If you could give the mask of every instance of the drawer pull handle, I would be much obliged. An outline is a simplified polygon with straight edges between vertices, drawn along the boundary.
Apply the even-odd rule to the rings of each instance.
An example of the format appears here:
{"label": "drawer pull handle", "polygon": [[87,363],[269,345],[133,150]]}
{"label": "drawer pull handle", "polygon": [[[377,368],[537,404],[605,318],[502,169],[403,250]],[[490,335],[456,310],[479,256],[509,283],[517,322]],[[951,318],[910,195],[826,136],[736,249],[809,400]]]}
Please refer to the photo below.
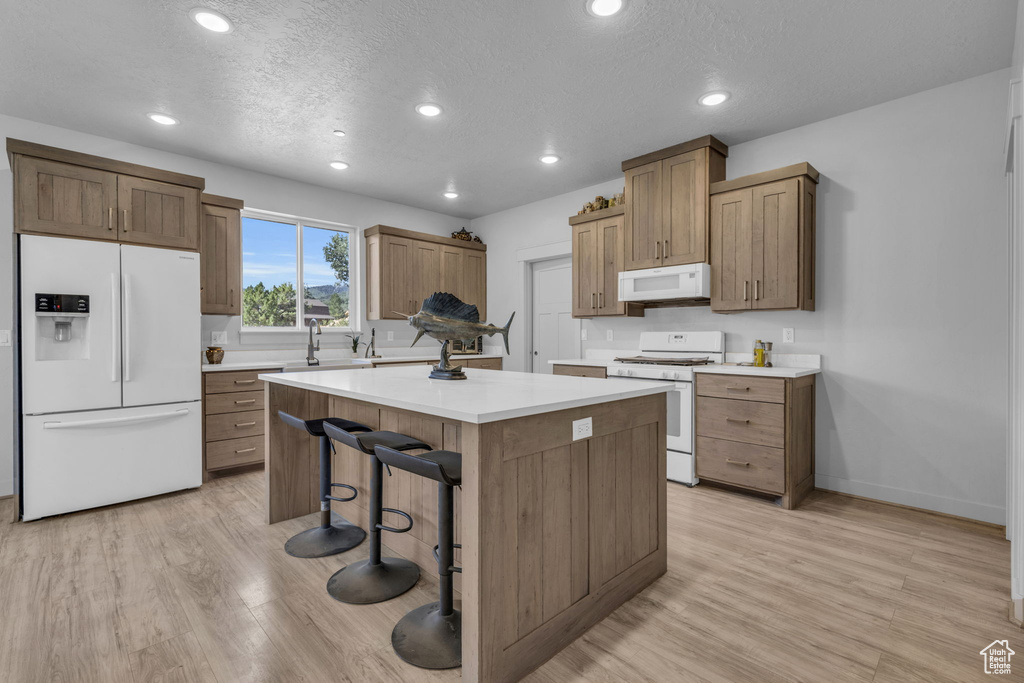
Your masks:
{"label": "drawer pull handle", "polygon": [[747,419],[743,420],[733,418],[725,417],[726,421],[729,422],[744,424],[750,424],[750,420]]}
{"label": "drawer pull handle", "polygon": [[234,383],[236,384],[245,385],[249,384],[253,384],[257,381],[255,379],[251,379],[249,380],[235,380]]}
{"label": "drawer pull handle", "polygon": [[738,461],[730,459],[726,459],[726,462],[730,464],[746,467],[749,467],[750,463],[746,462]]}
{"label": "drawer pull handle", "polygon": [[249,399],[247,400],[236,400],[234,403],[237,405],[250,404],[255,403],[255,399]]}
{"label": "drawer pull handle", "polygon": [[749,391],[751,387],[733,387],[731,386],[726,388],[727,391]]}
{"label": "drawer pull handle", "polygon": [[252,447],[248,448],[235,450],[236,455],[237,454],[244,453],[256,451],[256,447]]}
{"label": "drawer pull handle", "polygon": [[250,426],[253,426],[257,423],[254,421],[251,422],[239,423],[234,424],[236,428],[238,428]]}

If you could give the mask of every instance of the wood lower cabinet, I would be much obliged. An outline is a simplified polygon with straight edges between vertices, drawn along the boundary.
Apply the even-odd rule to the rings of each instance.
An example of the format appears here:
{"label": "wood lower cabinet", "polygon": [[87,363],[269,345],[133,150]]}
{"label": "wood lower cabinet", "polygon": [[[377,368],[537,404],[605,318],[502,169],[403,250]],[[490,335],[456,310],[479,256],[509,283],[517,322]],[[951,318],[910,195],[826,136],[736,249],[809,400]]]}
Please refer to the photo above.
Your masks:
{"label": "wood lower cabinet", "polygon": [[643,316],[643,305],[618,301],[618,274],[623,268],[624,253],[623,230],[625,206],[618,206],[593,213],[569,218],[572,229],[572,279],[573,284],[572,317],[577,318],[604,316]]}
{"label": "wood lower cabinet", "polygon": [[697,372],[696,377],[696,473],[699,478],[779,496],[782,507],[792,510],[814,487],[814,435],[815,375],[796,378],[770,378],[739,375],[717,375]]}
{"label": "wood lower cabinet", "polygon": [[467,303],[477,305],[481,321],[486,321],[486,249],[484,245],[379,225],[366,230],[367,278],[367,320],[395,319],[400,320],[419,311],[424,300],[436,291],[449,292]]}
{"label": "wood lower cabinet", "polygon": [[560,364],[555,364],[552,369],[552,374],[557,375],[582,377],[603,378],[607,378],[607,368],[602,366],[591,366]]}
{"label": "wood lower cabinet", "polygon": [[205,183],[204,179],[8,138],[7,148],[15,178],[15,232],[102,240],[196,251],[200,244],[200,195]]}
{"label": "wood lower cabinet", "polygon": [[206,482],[212,472],[253,465],[264,462],[265,452],[265,396],[263,384],[258,378],[259,374],[277,372],[276,368],[242,371],[206,372],[203,376],[203,406],[204,410],[203,437],[203,477]]}
{"label": "wood lower cabinet", "polygon": [[625,173],[624,270],[630,270],[708,262],[709,203],[708,198],[710,184],[725,179],[725,160],[729,148],[712,136],[707,136],[623,162],[622,169]]}
{"label": "wood lower cabinet", "polygon": [[712,186],[711,209],[711,308],[718,313],[748,310],[815,310],[815,227],[817,171],[807,163],[789,167],[721,183]]}
{"label": "wood lower cabinet", "polygon": [[203,193],[200,251],[201,310],[202,314],[241,315],[241,217],[242,201]]}
{"label": "wood lower cabinet", "polygon": [[503,359],[499,358],[483,358],[479,359],[469,358],[465,358],[452,361],[458,365],[461,365],[467,368],[485,369],[492,370],[503,370]]}

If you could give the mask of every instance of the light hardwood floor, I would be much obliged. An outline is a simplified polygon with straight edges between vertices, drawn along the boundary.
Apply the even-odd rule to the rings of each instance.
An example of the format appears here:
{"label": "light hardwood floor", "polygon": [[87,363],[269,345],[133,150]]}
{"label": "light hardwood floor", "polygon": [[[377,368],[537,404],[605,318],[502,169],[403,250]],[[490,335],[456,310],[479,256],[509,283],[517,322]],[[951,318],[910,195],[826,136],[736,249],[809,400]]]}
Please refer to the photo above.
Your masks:
{"label": "light hardwood floor", "polygon": [[[816,491],[799,510],[784,511],[764,501],[706,487],[691,489],[669,483],[669,573],[595,627],[527,679],[537,683],[649,681],[986,681],[978,651],[993,640],[1007,638],[1019,653],[1012,680],[1024,680],[1024,635],[1006,621],[1010,546],[994,528]],[[283,553],[286,538],[315,522],[314,515],[269,527],[263,524],[263,472],[252,472],[211,481],[198,490],[33,523],[0,525],[0,678],[4,681],[204,681],[409,681],[458,680],[459,671],[429,672],[405,666],[390,650],[390,630],[407,610],[435,599],[436,582],[429,576],[405,596],[373,607],[337,604],[323,590],[328,575],[345,564],[366,556],[366,544],[347,554],[320,560],[298,560]],[[0,502],[0,517],[9,518],[11,501]]]}

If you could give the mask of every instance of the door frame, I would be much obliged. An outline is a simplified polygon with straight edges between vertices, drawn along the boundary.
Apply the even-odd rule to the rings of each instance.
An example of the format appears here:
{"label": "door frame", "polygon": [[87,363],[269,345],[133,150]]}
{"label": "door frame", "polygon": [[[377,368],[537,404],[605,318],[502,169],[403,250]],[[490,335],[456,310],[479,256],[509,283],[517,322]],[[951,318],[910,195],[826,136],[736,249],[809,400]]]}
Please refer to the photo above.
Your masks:
{"label": "door frame", "polygon": [[[519,310],[524,311],[524,335],[521,354],[523,372],[533,372],[533,271],[535,264],[568,257],[571,264],[572,248],[572,240],[565,241],[517,250],[517,277],[519,281],[517,289],[520,297]],[[582,321],[575,317],[576,327],[576,343],[577,353],[581,354],[580,330]]]}

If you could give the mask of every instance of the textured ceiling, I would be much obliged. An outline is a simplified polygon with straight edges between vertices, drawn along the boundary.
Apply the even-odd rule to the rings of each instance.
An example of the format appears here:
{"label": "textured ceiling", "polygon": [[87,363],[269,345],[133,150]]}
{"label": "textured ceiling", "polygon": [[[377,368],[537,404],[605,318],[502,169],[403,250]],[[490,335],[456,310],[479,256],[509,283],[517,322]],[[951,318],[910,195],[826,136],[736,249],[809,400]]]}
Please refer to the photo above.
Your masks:
{"label": "textured ceiling", "polygon": [[[585,13],[583,0],[208,0],[205,4],[227,14],[237,25],[232,34],[214,35],[191,23],[187,11],[205,0],[93,0],[88,2],[0,0],[0,113],[461,216],[475,217],[613,178],[621,160],[711,132],[730,145],[1009,66],[1017,0],[629,0],[620,16],[599,21]],[[730,90],[733,99],[712,111],[697,106],[696,97],[713,88]],[[174,114],[183,124],[169,129],[152,124],[143,115],[153,110]],[[432,120],[416,115],[414,105],[425,100],[442,104],[445,114]],[[564,161],[545,167],[536,160],[546,150],[561,155]],[[327,167],[336,158],[352,165],[341,173]],[[440,197],[450,186],[462,195],[454,201]],[[344,139],[330,134],[337,127],[349,133]]]}

